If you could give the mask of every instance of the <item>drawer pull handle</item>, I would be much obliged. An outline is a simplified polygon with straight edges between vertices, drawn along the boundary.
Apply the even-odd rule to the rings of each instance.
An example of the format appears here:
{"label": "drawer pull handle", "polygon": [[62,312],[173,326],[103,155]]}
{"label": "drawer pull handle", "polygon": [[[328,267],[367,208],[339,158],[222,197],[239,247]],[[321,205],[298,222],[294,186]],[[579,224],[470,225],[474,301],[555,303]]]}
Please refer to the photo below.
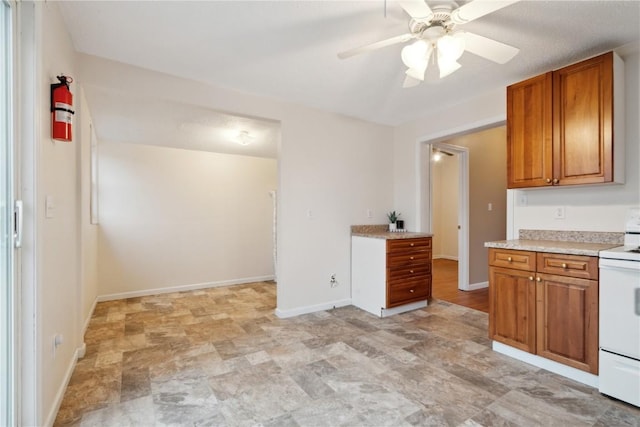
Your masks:
{"label": "drawer pull handle", "polygon": [[567,264],[566,263],[562,263],[562,268],[565,269],[567,268]]}
{"label": "drawer pull handle", "polygon": [[509,256],[507,259],[508,262],[512,262],[512,257]]}
{"label": "drawer pull handle", "polygon": [[411,288],[410,293],[414,293],[414,289],[412,289]]}

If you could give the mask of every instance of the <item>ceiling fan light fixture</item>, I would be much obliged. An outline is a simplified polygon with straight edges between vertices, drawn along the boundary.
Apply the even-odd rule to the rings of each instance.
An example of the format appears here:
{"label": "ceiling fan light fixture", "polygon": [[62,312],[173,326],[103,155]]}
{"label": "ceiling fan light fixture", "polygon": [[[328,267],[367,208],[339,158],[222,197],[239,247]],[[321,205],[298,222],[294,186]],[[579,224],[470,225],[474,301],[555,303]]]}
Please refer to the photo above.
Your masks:
{"label": "ceiling fan light fixture", "polygon": [[461,68],[461,64],[454,60],[455,61],[444,61],[439,59],[438,64],[440,73],[438,77],[443,78],[451,74]]}
{"label": "ceiling fan light fixture", "polygon": [[430,55],[433,49],[431,45],[424,40],[417,40],[417,41],[404,47],[401,52],[401,58],[403,62],[408,68],[418,70],[423,70],[423,74],[427,67]]}
{"label": "ceiling fan light fixture", "polygon": [[237,135],[234,140],[237,144],[244,146],[248,145],[253,141],[254,137],[254,136],[250,135],[248,131],[244,130],[241,130]]}
{"label": "ceiling fan light fixture", "polygon": [[404,73],[408,76],[412,78],[420,81],[424,81],[424,77],[426,69],[426,63],[424,67],[425,68],[416,69],[418,68],[410,68]]}
{"label": "ceiling fan light fixture", "polygon": [[438,57],[445,57],[447,61],[451,62],[452,61],[454,62],[461,57],[464,52],[465,48],[465,41],[463,33],[456,33],[454,34],[449,34],[445,35],[438,39],[437,44],[438,53]]}

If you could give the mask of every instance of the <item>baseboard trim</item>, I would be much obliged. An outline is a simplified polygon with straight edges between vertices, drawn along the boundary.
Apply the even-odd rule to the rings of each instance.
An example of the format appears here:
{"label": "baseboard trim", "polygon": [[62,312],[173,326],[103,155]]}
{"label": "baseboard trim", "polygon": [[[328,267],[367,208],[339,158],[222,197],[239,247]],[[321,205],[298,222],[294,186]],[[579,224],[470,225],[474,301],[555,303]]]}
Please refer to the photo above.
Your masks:
{"label": "baseboard trim", "polygon": [[599,381],[598,376],[559,363],[512,347],[495,341],[492,341],[492,349],[497,352],[546,370],[568,378],[586,385],[593,387],[597,389],[599,385]]}
{"label": "baseboard trim", "polygon": [[53,426],[65,394],[66,390],[79,358],[84,357],[84,353],[86,353],[86,344],[82,342],[82,346],[76,349],[65,373],[64,378],[56,394],[54,402],[46,419],[45,426]]}
{"label": "baseboard trim", "polygon": [[97,296],[94,300],[94,301],[87,317],[84,322],[83,328],[82,331],[82,338],[84,341],[84,335],[85,335],[91,320],[93,314],[95,310],[96,306],[98,302],[98,298]]}
{"label": "baseboard trim", "polygon": [[489,284],[488,281],[484,281],[486,282],[480,282],[472,284],[470,284],[468,289],[469,291],[474,290],[486,288],[488,288]]}
{"label": "baseboard trim", "polygon": [[103,295],[97,296],[97,301],[100,302],[131,298],[145,296],[155,295],[167,293],[179,292],[202,289],[250,283],[266,281],[271,281],[275,279],[275,275],[269,275],[229,280],[186,285],[182,285],[162,288],[158,288],[127,292]]}
{"label": "baseboard trim", "polygon": [[276,316],[280,318],[288,318],[320,311],[328,310],[340,307],[351,305],[351,299],[344,299],[331,302],[307,306],[300,307],[292,309],[284,310],[277,308],[275,311]]}

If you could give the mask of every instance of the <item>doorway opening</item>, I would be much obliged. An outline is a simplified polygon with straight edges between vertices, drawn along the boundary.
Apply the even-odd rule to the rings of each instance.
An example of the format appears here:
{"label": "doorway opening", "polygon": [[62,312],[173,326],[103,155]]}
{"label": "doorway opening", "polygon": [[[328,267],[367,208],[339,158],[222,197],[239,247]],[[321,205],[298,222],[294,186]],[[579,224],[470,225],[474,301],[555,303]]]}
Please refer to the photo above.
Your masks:
{"label": "doorway opening", "polygon": [[506,129],[503,120],[454,132],[449,132],[424,138],[420,146],[420,211],[421,229],[433,233],[433,294],[436,298],[484,311],[488,311],[488,271],[485,241],[506,239]]}

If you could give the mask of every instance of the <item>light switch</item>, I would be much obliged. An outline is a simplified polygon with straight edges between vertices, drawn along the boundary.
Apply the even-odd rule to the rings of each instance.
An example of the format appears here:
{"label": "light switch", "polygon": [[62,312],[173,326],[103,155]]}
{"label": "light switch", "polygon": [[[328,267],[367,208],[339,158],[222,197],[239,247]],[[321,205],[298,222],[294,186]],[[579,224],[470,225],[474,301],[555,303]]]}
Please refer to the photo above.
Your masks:
{"label": "light switch", "polygon": [[46,196],[45,199],[45,218],[54,218],[54,215],[55,205],[53,196]]}

